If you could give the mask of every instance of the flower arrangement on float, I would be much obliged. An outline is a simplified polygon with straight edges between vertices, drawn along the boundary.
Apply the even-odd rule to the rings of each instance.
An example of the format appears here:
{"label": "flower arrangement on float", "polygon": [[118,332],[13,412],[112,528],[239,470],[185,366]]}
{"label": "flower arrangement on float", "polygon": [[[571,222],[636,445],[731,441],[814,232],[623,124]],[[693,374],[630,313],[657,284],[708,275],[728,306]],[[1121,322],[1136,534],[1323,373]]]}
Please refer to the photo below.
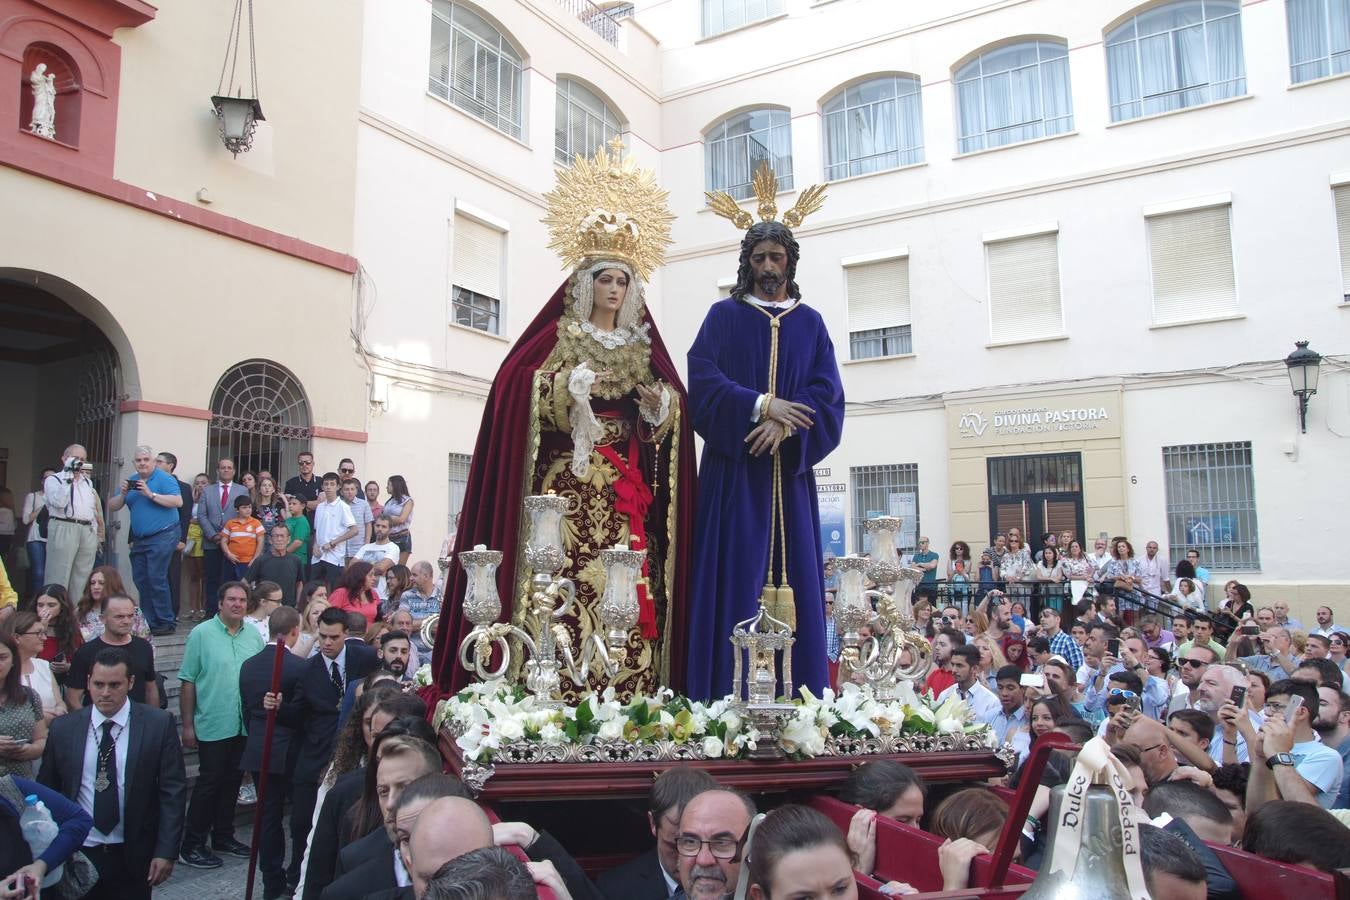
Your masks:
{"label": "flower arrangement on float", "polygon": [[[591,694],[574,707],[541,704],[521,686],[500,680],[476,683],[438,704],[432,724],[449,732],[466,761],[482,765],[494,762],[646,761],[664,759],[740,759],[753,753],[764,736],[750,724],[731,696],[710,702],[694,701],[666,689],[622,703],[611,689]],[[954,695],[939,705],[931,696],[917,694],[906,684],[896,700],[879,701],[868,687],[846,684],[838,693],[827,688],[820,696],[802,687],[777,737],[779,748],[791,759],[918,750],[963,749],[993,746],[992,730],[973,721],[969,705]]]}

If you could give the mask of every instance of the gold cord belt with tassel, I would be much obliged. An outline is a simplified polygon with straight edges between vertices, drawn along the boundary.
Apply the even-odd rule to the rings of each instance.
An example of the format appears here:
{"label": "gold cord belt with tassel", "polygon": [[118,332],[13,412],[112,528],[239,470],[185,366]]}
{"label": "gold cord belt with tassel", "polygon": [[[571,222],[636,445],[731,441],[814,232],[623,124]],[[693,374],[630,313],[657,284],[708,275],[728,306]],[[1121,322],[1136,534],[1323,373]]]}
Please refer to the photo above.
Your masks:
{"label": "gold cord belt with tassel", "polygon": [[[795,594],[788,581],[786,557],[787,553],[786,528],[781,457],[776,447],[773,452],[773,483],[771,497],[770,532],[771,536],[765,583],[761,596],[761,602],[770,615],[796,630]],[[762,420],[767,419],[769,402],[776,397],[779,342],[781,319],[800,306],[800,301],[781,313],[776,315],[765,308],[746,300],[748,304],[765,315],[770,321],[770,343],[767,399],[762,412]],[[778,547],[780,564],[778,583],[774,584],[773,567],[775,543]]]}

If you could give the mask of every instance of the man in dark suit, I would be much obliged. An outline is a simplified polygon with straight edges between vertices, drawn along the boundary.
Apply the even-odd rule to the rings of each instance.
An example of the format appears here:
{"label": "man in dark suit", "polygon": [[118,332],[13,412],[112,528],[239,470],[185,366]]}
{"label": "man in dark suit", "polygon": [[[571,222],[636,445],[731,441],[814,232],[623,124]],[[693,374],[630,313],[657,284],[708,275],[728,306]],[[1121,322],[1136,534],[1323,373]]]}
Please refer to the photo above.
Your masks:
{"label": "man in dark suit", "polygon": [[718,787],[717,783],[705,770],[688,765],[670,768],[653,782],[648,799],[648,822],[657,846],[632,860],[602,874],[596,882],[601,894],[609,900],[668,900],[678,892],[678,854],[675,843],[684,806],[697,794]]}
{"label": "man in dark suit", "polygon": [[175,551],[170,557],[168,578],[171,597],[171,604],[175,619],[179,615],[181,599],[181,563],[191,519],[194,500],[191,486],[175,476],[177,461],[176,455],[165,450],[156,455],[156,464],[160,469],[173,476],[177,482],[183,505],[178,509],[180,520],[180,535]]}
{"label": "man in dark suit", "polygon": [[287,648],[293,647],[300,634],[300,616],[293,607],[281,606],[269,616],[270,642],[263,651],[243,662],[239,675],[240,695],[246,718],[247,738],[239,769],[252,774],[254,784],[259,785],[268,710],[277,710],[265,795],[259,839],[259,868],[263,871],[263,900],[276,900],[287,895],[285,873],[285,843],[283,811],[299,746],[295,733],[303,715],[298,688],[306,663],[291,652],[281,651],[282,669],[278,694],[271,693],[272,674],[280,643]]}
{"label": "man in dark suit", "polygon": [[222,581],[234,580],[233,563],[228,576],[223,570],[228,561],[221,551],[224,523],[235,516],[234,502],[239,497],[248,495],[247,489],[234,482],[235,466],[231,459],[221,459],[218,463],[218,480],[205,487],[198,505],[197,520],[203,534],[204,595],[206,599],[206,618],[214,617],[218,611],[217,592]]}
{"label": "man in dark suit", "polygon": [[424,808],[441,797],[467,797],[467,792],[456,778],[439,773],[443,762],[435,746],[408,735],[383,741],[377,773],[381,811],[385,825],[347,846],[339,853],[338,878],[321,893],[321,900],[360,900],[378,892],[410,885],[411,880],[399,854],[399,843],[409,835]]}
{"label": "man in dark suit", "polygon": [[170,877],[183,831],[186,805],[186,781],[181,744],[169,713],[128,699],[131,686],[130,663],[124,649],[106,648],[97,655],[87,683],[93,705],[52,720],[37,781],[59,792],[91,813],[95,823],[82,848],[100,873],[99,882],[85,900],[149,900],[152,888]]}
{"label": "man in dark suit", "polygon": [[362,644],[347,642],[347,612],[330,606],[321,613],[318,624],[320,652],[307,659],[298,692],[304,718],[301,744],[293,778],[291,825],[292,858],[286,872],[289,884],[298,883],[301,863],[309,832],[319,785],[326,772],[332,756],[338,724],[339,709],[349,683],[359,680],[379,665],[376,650]]}

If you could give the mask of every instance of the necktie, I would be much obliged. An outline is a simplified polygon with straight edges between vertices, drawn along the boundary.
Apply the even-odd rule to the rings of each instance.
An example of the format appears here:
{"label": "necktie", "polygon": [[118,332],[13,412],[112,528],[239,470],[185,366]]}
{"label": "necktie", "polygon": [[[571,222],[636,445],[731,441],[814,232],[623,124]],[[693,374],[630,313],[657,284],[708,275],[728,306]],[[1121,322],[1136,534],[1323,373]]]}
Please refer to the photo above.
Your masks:
{"label": "necktie", "polygon": [[115,722],[106,719],[102,724],[103,733],[99,746],[96,770],[93,816],[95,826],[104,834],[110,834],[116,827],[120,819],[118,796],[119,792],[117,772],[115,743],[112,732]]}
{"label": "necktie", "polygon": [[345,694],[344,682],[337,661],[333,660],[331,663],[331,675],[332,681],[338,692],[338,703],[340,705]]}
{"label": "necktie", "polygon": [[229,488],[229,484],[222,484],[221,491],[221,507],[223,512],[229,512],[226,508],[228,500]]}

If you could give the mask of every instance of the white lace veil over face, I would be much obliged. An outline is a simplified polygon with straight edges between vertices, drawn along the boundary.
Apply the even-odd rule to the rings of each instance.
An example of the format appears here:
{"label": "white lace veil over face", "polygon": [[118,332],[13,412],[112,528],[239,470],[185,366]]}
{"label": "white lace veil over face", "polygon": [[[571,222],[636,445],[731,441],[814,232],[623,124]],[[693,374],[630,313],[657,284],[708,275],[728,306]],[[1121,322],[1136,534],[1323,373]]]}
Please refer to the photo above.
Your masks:
{"label": "white lace veil over face", "polygon": [[583,263],[575,272],[575,282],[572,289],[572,304],[577,318],[582,322],[589,321],[593,306],[594,279],[597,273],[609,269],[616,269],[625,273],[629,279],[627,293],[617,316],[616,327],[632,330],[641,322],[644,305],[644,287],[642,282],[634,273],[630,264],[612,260],[600,260]]}

